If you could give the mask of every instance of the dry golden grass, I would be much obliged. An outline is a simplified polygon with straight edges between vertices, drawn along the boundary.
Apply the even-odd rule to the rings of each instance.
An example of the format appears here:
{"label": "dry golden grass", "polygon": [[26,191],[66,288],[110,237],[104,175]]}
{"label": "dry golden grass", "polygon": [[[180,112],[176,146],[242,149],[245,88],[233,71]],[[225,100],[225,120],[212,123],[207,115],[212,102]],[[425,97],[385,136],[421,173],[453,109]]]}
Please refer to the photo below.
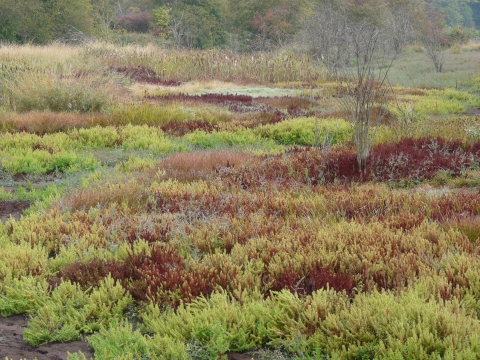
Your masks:
{"label": "dry golden grass", "polygon": [[142,45],[136,45],[132,44],[120,47],[117,45],[111,43],[96,41],[88,44],[84,47],[84,51],[88,53],[93,53],[91,52],[100,53],[104,57],[129,56],[140,58],[149,57],[153,57],[164,56],[168,51],[152,44]]}
{"label": "dry golden grass", "polygon": [[79,57],[81,53],[82,49],[78,47],[75,47],[59,43],[53,43],[48,45],[42,46],[27,44],[26,45],[4,44],[0,46],[0,61],[30,60],[60,63]]}
{"label": "dry golden grass", "polygon": [[0,122],[3,126],[3,128],[14,131],[24,131],[36,133],[51,133],[63,131],[66,131],[73,128],[78,128],[89,127],[93,125],[108,125],[110,122],[110,116],[105,115],[93,114],[83,115],[75,113],[56,113],[49,111],[34,111],[19,114],[15,113],[11,113],[0,117]]}
{"label": "dry golden grass", "polygon": [[118,77],[111,74],[106,74],[100,69],[90,69],[86,71],[71,65],[58,66],[50,66],[45,67],[37,66],[31,71],[15,71],[3,81],[6,105],[19,112],[34,110],[51,110],[59,112],[63,111],[86,112],[104,110],[108,102],[125,101],[128,93]]}
{"label": "dry golden grass", "polygon": [[478,39],[471,39],[465,44],[461,45],[461,50],[464,51],[480,51],[480,40]]}

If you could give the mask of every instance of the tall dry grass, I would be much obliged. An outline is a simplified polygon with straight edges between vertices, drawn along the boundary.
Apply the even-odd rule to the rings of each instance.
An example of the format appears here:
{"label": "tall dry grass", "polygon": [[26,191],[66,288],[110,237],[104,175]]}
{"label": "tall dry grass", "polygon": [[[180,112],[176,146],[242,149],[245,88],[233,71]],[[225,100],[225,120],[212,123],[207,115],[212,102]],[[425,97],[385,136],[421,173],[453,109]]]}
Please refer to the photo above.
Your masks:
{"label": "tall dry grass", "polygon": [[76,47],[59,43],[52,43],[44,46],[28,44],[23,45],[9,44],[0,44],[0,63],[4,64],[14,62],[18,64],[22,64],[26,62],[30,62],[34,64],[44,64],[46,65],[56,63],[63,63],[80,58],[82,51],[81,47]]}
{"label": "tall dry grass", "polygon": [[26,69],[19,71],[13,71],[3,77],[2,84],[4,107],[19,112],[23,112],[35,110],[48,110],[56,112],[99,113],[106,111],[111,102],[118,100],[120,95],[125,93],[119,80],[114,76],[96,71],[86,72],[79,71],[73,66],[65,66],[60,70],[58,66],[41,69]]}
{"label": "tall dry grass", "polygon": [[0,117],[0,125],[3,130],[14,132],[25,131],[31,133],[43,134],[59,132],[65,132],[74,128],[85,128],[97,125],[106,126],[110,124],[112,118],[108,115],[98,114],[88,114],[68,113],[64,112],[60,113],[56,113],[51,111],[31,111],[23,113],[9,113]]}
{"label": "tall dry grass", "polygon": [[317,66],[308,56],[287,51],[283,52],[270,53],[238,54],[230,51],[214,49],[201,51],[195,50],[178,50],[164,49],[153,45],[143,46],[128,46],[120,48],[108,44],[94,43],[85,48],[84,52],[85,56],[94,58],[111,68],[147,66],[155,71],[157,75],[164,79],[181,80],[217,80],[235,82],[251,82],[272,83],[298,81],[309,81],[313,78],[317,78],[322,75]]}

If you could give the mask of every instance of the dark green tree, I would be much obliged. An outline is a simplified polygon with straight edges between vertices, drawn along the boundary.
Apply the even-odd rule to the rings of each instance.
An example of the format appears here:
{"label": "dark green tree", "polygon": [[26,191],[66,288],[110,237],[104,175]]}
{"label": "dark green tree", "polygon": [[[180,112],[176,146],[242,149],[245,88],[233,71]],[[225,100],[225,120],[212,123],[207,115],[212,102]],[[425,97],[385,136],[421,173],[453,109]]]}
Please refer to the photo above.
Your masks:
{"label": "dark green tree", "polygon": [[256,1],[246,0],[225,0],[225,16],[229,25],[229,33],[240,40],[244,48],[251,48],[261,50],[267,50],[284,44],[290,40],[292,36],[299,28],[300,20],[311,5],[311,0],[299,0],[295,1],[281,0],[260,0]]}
{"label": "dark green tree", "polygon": [[173,40],[177,45],[191,48],[202,49],[217,47],[223,47],[226,42],[226,36],[225,21],[221,10],[222,6],[222,0],[179,0],[163,1],[157,0],[157,6],[168,9],[171,17],[170,24],[170,29]]}
{"label": "dark green tree", "polygon": [[476,28],[479,29],[480,29],[480,2],[470,2],[469,5],[472,11],[472,17]]}
{"label": "dark green tree", "polygon": [[72,29],[87,34],[91,34],[93,29],[92,5],[90,0],[42,0],[43,4],[44,10],[49,19],[50,32],[54,38],[63,38],[68,37]]}
{"label": "dark green tree", "polygon": [[430,0],[426,2],[432,4],[435,8],[445,15],[445,21],[447,26],[454,26],[473,27],[474,25],[472,8],[468,5],[471,3],[476,3],[477,0]]}
{"label": "dark green tree", "polygon": [[0,3],[0,39],[14,42],[23,43],[27,42],[42,43],[48,42],[52,36],[49,24],[50,22],[41,0],[2,0]]}

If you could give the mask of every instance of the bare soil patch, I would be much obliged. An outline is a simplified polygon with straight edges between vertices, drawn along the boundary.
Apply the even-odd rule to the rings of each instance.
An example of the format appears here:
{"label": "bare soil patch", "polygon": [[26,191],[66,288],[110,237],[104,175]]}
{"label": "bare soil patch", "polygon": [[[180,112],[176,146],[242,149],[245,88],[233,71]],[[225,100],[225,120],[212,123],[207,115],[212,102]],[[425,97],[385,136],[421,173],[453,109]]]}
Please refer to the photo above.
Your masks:
{"label": "bare soil patch", "polygon": [[[23,331],[27,324],[27,318],[22,315],[15,315],[7,318],[0,317],[0,359],[8,358],[14,360],[22,360],[26,359],[31,360],[63,360],[68,358],[68,353],[71,354],[80,351],[89,359],[94,357],[94,352],[85,341],[77,341],[65,343],[52,343],[36,347],[26,344],[23,340]],[[242,354],[234,352],[229,352],[227,356],[229,360],[252,360],[259,358],[251,354]]]}
{"label": "bare soil patch", "polygon": [[7,318],[0,317],[0,358],[3,359],[6,357],[13,360],[27,359],[31,360],[35,359],[40,360],[63,360],[68,358],[68,352],[72,353],[80,351],[88,358],[93,358],[94,353],[85,341],[77,341],[66,343],[52,343],[36,347],[26,344],[23,340],[23,330],[27,324],[27,319],[22,315],[15,315]]}
{"label": "bare soil patch", "polygon": [[468,110],[466,114],[472,116],[480,116],[480,107],[473,107],[469,109]]}
{"label": "bare soil patch", "polygon": [[12,217],[18,220],[21,216],[22,212],[29,207],[30,207],[31,203],[26,201],[4,201],[0,203],[0,220],[4,223]]}
{"label": "bare soil patch", "polygon": [[255,360],[256,358],[254,356],[245,354],[230,352],[226,354],[228,355],[227,356],[228,360]]}

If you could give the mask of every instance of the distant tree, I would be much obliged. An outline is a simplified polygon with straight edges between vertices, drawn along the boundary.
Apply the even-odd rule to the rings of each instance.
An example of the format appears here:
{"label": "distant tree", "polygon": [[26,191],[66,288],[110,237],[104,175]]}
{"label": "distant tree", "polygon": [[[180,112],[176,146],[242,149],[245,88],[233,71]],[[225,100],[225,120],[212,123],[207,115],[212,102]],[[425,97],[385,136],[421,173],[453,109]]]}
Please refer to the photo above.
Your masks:
{"label": "distant tree", "polygon": [[474,25],[472,8],[468,5],[471,3],[476,3],[478,0],[428,0],[427,3],[432,6],[437,10],[444,15],[445,24],[452,27],[454,26],[473,27]]}
{"label": "distant tree", "polygon": [[297,44],[312,54],[314,58],[326,65],[335,75],[339,69],[347,64],[352,57],[351,46],[351,34],[347,33],[351,26],[351,21],[368,21],[372,24],[376,24],[378,28],[382,30],[382,38],[389,38],[389,45],[398,53],[409,43],[415,39],[415,25],[421,15],[418,10],[420,0],[354,1],[349,2],[342,0],[318,0],[313,8],[301,21],[301,29],[297,34]]}
{"label": "distant tree", "polygon": [[150,26],[153,19],[152,15],[146,11],[141,12],[137,12],[132,14],[123,15],[119,16],[116,20],[118,27],[126,30],[131,32],[144,33],[148,32],[150,30]]}
{"label": "distant tree", "polygon": [[389,97],[387,93],[392,90],[388,82],[388,73],[395,59],[409,38],[410,34],[397,34],[402,28],[409,33],[412,26],[409,19],[403,14],[409,14],[405,7],[408,3],[403,4],[399,1],[389,3],[382,0],[353,0],[349,1],[339,0],[322,0],[314,10],[310,17],[305,19],[301,40],[309,49],[337,75],[340,105],[349,113],[354,125],[354,138],[357,154],[358,169],[362,172],[366,171],[368,157],[376,134],[376,130],[387,112]]}
{"label": "distant tree", "polygon": [[298,43],[308,51],[317,60],[326,65],[331,72],[336,74],[339,68],[347,64],[350,57],[349,48],[346,42],[347,37],[347,33],[348,18],[346,14],[346,8],[340,4],[330,1],[323,1],[315,7],[308,16],[301,20],[302,29],[297,35]]}
{"label": "distant tree", "polygon": [[264,50],[268,50],[283,45],[293,38],[293,34],[299,29],[299,21],[302,15],[307,8],[310,0],[298,0],[294,1],[284,0],[260,0],[256,1],[246,0],[225,0],[225,17],[229,25],[228,29],[230,36],[240,40],[243,49]]}
{"label": "distant tree", "polygon": [[171,38],[172,33],[170,28],[171,20],[171,8],[164,5],[153,10],[154,22],[154,26],[156,30],[157,35],[164,39]]}
{"label": "distant tree", "polygon": [[2,0],[0,3],[0,39],[9,41],[22,43],[27,42],[44,43],[50,40],[53,36],[49,25],[49,19],[41,0],[31,0],[27,1],[23,0]]}
{"label": "distant tree", "polygon": [[442,72],[445,58],[444,57],[444,51],[448,44],[448,40],[443,31],[444,23],[444,16],[430,5],[426,4],[425,9],[426,16],[418,31],[419,37],[424,47],[425,53],[426,55],[433,63],[437,72]]}
{"label": "distant tree", "polygon": [[472,18],[474,22],[475,27],[478,29],[480,29],[480,2],[469,2],[468,6],[469,5],[472,11]]}
{"label": "distant tree", "polygon": [[226,33],[225,24],[222,12],[220,10],[220,0],[171,0],[162,1],[158,0],[157,3],[162,9],[167,9],[170,15],[169,28],[173,40],[176,45],[191,48],[202,49],[216,47],[222,47],[226,41]]}
{"label": "distant tree", "polygon": [[290,40],[293,34],[294,30],[292,23],[288,19],[291,12],[290,8],[269,8],[264,14],[256,13],[253,18],[252,23],[252,28],[255,32],[252,44],[252,48],[256,50],[270,50],[283,45]]}
{"label": "distant tree", "polygon": [[92,0],[92,11],[94,24],[96,35],[108,40],[111,35],[111,31],[114,27],[116,18],[121,14],[123,9],[122,2],[114,0]]}
{"label": "distant tree", "polygon": [[86,34],[91,34],[93,30],[92,5],[90,0],[42,0],[43,4],[44,10],[49,19],[49,23],[50,31],[54,38],[61,39],[68,37],[71,29],[73,28]]}

